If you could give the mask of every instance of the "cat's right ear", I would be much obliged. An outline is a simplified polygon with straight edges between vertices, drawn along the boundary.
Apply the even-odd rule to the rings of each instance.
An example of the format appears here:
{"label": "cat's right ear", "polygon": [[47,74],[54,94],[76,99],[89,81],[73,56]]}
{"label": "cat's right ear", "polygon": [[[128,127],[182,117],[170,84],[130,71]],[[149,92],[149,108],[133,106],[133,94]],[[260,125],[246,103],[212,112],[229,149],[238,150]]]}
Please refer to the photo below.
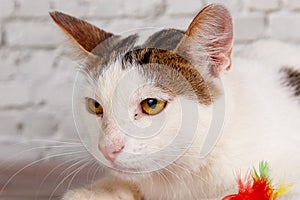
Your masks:
{"label": "cat's right ear", "polygon": [[113,36],[113,34],[105,31],[85,21],[60,12],[55,11],[49,13],[51,17],[55,22],[72,40],[72,41],[85,51],[90,53],[95,48],[102,42],[107,39]]}
{"label": "cat's right ear", "polygon": [[208,54],[208,59],[211,63],[208,70],[211,76],[218,77],[220,73],[224,70],[229,70],[231,66],[231,57],[233,37],[233,27],[232,18],[230,13],[224,6],[220,5],[211,4],[202,9],[193,20],[186,31],[185,36],[178,45],[176,50],[180,55],[184,55],[188,60],[192,61],[192,63],[197,65],[197,62],[202,59],[206,60],[207,58],[203,57],[203,55]]}

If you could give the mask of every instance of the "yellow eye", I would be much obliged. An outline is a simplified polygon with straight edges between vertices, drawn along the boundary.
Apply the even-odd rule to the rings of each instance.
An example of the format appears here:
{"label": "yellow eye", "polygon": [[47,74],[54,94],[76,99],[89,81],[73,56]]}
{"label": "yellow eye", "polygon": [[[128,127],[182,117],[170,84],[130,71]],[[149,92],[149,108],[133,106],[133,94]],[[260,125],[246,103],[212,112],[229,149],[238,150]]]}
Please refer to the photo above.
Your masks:
{"label": "yellow eye", "polygon": [[141,107],[143,112],[150,115],[155,115],[161,112],[165,107],[167,103],[166,101],[161,100],[153,98],[149,98],[144,100],[141,102]]}
{"label": "yellow eye", "polygon": [[86,101],[86,106],[89,112],[93,114],[99,115],[103,114],[103,109],[101,105],[95,100],[91,98],[87,98]]}

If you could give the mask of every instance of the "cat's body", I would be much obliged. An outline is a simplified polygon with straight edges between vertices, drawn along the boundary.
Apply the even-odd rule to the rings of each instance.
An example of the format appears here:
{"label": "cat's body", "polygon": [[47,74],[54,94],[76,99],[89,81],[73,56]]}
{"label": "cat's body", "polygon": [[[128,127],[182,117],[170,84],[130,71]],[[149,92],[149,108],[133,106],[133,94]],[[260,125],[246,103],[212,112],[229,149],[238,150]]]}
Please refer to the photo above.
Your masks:
{"label": "cat's body", "polygon": [[[291,191],[300,192],[300,159],[298,145],[300,141],[300,79],[300,61],[299,56],[300,48],[276,42],[268,41],[257,42],[238,53],[231,61],[232,26],[230,17],[225,9],[219,6],[209,6],[199,13],[185,33],[190,38],[186,38],[181,31],[165,31],[164,39],[157,43],[157,38],[150,38],[144,47],[134,48],[135,37],[115,42],[111,41],[97,48],[77,37],[81,26],[90,26],[81,22],[65,23],[69,18],[56,13],[51,16],[86,52],[93,54],[88,61],[86,72],[96,82],[91,84],[88,80],[85,87],[94,86],[89,91],[83,90],[80,98],[95,98],[97,106],[102,105],[96,124],[94,115],[86,112],[84,106],[77,111],[83,116],[84,127],[90,135],[86,138],[91,141],[88,149],[107,166],[113,168],[111,176],[96,183],[92,188],[70,191],[64,196],[64,200],[93,200],[112,199],[135,200],[159,200],[205,199],[220,198],[236,191],[236,173],[240,171],[244,174],[264,159],[270,164],[275,183],[282,180],[293,185]],[[208,155],[200,159],[200,150],[212,120],[214,104],[225,99],[225,119],[222,123],[223,127],[219,140],[214,143],[215,146]],[[155,98],[154,101],[166,100],[167,104],[162,107],[164,119],[159,112],[149,116],[140,108],[148,98]],[[149,134],[148,126],[160,126],[161,119],[165,122],[158,134],[146,141],[131,137],[131,132]],[[118,50],[122,56],[118,56],[114,51],[108,55],[109,59],[104,61],[94,56],[103,56],[103,49],[121,47],[117,44],[125,44],[131,48]],[[153,156],[154,152],[173,139],[176,133],[182,142],[169,144],[172,148]],[[109,38],[110,34],[100,34],[86,40],[94,41],[102,37]],[[137,126],[138,131],[124,120],[128,116]],[[210,37],[221,28],[221,34]],[[185,140],[192,131],[192,140]],[[176,159],[169,155],[173,153],[177,155]],[[190,120],[183,122],[181,116]],[[188,116],[181,108],[189,111]],[[192,115],[190,111],[195,111],[196,115]],[[218,20],[211,23],[211,18]],[[199,48],[194,42],[199,42]],[[123,134],[127,131],[129,135]],[[199,76],[199,71],[203,77]],[[224,89],[220,84],[220,79]]]}
{"label": "cat's body", "polygon": [[252,166],[260,160],[267,160],[272,168],[272,174],[275,182],[286,181],[294,184],[293,190],[300,193],[300,187],[299,182],[300,174],[299,170],[300,162],[299,150],[298,145],[300,141],[299,135],[300,131],[299,95],[296,94],[297,88],[288,86],[289,81],[294,78],[289,76],[286,69],[288,68],[295,72],[294,77],[298,74],[298,86],[300,81],[299,76],[299,47],[274,41],[259,41],[242,50],[233,60],[233,64],[232,71],[222,77],[223,83],[225,88],[227,99],[227,119],[224,126],[224,131],[218,145],[227,146],[222,150],[228,152],[223,154],[231,155],[228,159],[231,165],[237,165],[233,168],[242,168],[246,170],[248,166]]}

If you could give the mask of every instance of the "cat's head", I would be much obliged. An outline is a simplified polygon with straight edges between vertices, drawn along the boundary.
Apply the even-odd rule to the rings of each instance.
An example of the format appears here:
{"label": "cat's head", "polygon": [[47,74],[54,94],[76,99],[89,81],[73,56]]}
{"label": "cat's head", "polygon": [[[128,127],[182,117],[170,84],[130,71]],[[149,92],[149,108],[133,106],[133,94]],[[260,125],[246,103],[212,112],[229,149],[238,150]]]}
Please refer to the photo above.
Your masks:
{"label": "cat's head", "polygon": [[82,66],[74,92],[74,114],[80,136],[90,152],[105,165],[118,170],[134,173],[158,170],[176,163],[184,162],[188,164],[197,158],[211,123],[214,103],[222,96],[220,86],[216,81],[224,70],[228,70],[231,65],[232,31],[232,21],[229,11],[222,6],[216,5],[211,5],[204,8],[194,19],[185,32],[173,29],[158,31],[141,44],[138,45],[139,36],[135,34],[124,37],[106,32],[84,21],[59,12],[50,13],[53,19],[72,40],[79,52]]}

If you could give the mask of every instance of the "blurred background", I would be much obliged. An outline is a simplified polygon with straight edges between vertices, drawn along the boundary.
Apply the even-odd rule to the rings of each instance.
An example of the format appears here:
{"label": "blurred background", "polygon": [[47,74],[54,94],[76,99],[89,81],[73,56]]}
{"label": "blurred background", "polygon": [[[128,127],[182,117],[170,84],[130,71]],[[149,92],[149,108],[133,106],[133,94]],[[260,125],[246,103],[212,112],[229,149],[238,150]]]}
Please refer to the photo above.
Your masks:
{"label": "blurred background", "polygon": [[[34,182],[30,177],[44,178],[49,171],[56,167],[60,171],[57,162],[62,162],[55,158],[76,157],[74,152],[80,147],[74,123],[72,117],[72,88],[76,73],[73,61],[61,55],[65,39],[64,35],[48,16],[48,12],[52,10],[58,10],[84,19],[110,32],[117,33],[143,27],[171,27],[185,30],[193,18],[201,8],[210,3],[220,3],[226,5],[233,15],[235,31],[235,50],[256,40],[266,38],[271,38],[293,43],[300,43],[300,0],[150,0],[75,0],[71,1],[63,0],[0,0],[0,167],[0,184],[0,199],[16,199],[24,194],[29,195],[28,199],[33,199],[33,193],[27,191],[26,187],[32,187],[39,184],[41,190],[48,188],[46,192],[40,192],[48,199],[49,191],[53,192],[53,188],[49,189],[49,184],[40,185],[41,181]],[[65,162],[65,166],[70,166],[77,158],[72,158],[70,162]],[[35,199],[43,199],[35,192]],[[45,181],[59,182],[49,178]],[[16,176],[11,178],[14,172],[18,172]],[[55,170],[49,177],[55,176]],[[36,175],[37,171],[41,171],[41,175]],[[53,196],[57,195],[55,190]],[[32,186],[28,183],[32,181]]]}

